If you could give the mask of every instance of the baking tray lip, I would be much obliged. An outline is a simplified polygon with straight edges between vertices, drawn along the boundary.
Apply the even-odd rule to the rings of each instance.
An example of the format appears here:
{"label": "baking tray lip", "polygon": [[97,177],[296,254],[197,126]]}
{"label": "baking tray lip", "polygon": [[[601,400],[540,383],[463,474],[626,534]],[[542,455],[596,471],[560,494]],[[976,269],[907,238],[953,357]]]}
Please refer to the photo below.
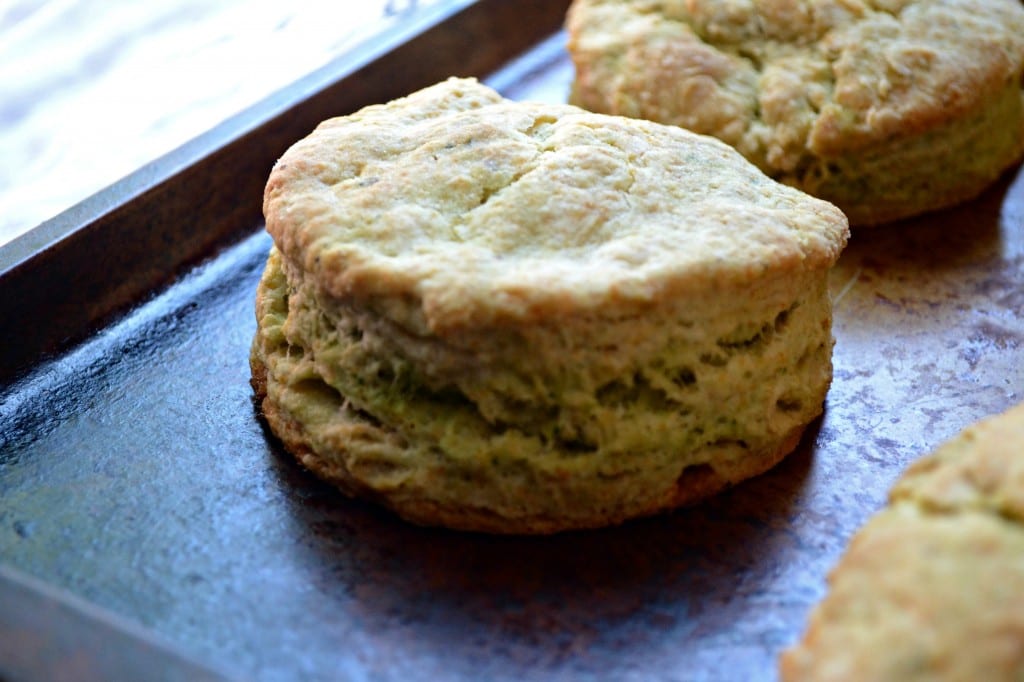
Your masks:
{"label": "baking tray lip", "polygon": [[456,14],[483,0],[439,0],[434,4],[412,9],[408,17],[357,43],[351,48],[322,66],[290,83],[166,153],[0,246],[0,282],[11,271],[78,231],[84,229],[112,211],[193,166],[213,151],[242,138],[287,112],[299,103],[356,72],[428,30],[450,19]]}
{"label": "baking tray lip", "polygon": [[433,4],[409,9],[409,16],[356,44],[324,65],[273,92],[203,132],[56,215],[42,222],[0,247],[0,281],[7,272],[61,240],[186,169],[195,165],[213,151],[227,143],[244,137],[261,126],[289,112],[298,103],[355,73],[394,49],[420,35],[481,0],[438,0]]}

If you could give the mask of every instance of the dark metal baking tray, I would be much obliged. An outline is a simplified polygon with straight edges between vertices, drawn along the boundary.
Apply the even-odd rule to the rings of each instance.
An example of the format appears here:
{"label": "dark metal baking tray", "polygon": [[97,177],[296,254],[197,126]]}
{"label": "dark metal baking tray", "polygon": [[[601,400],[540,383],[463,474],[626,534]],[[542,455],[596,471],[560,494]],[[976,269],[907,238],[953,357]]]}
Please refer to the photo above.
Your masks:
{"label": "dark metal baking tray", "polygon": [[809,607],[824,594],[826,575],[856,528],[883,503],[888,487],[906,464],[971,422],[1019,401],[1024,385],[1024,176],[1016,167],[976,201],[938,214],[855,234],[831,279],[835,307],[835,378],[825,409],[794,454],[776,469],[692,509],[605,530],[535,538],[502,538],[413,527],[374,507],[345,499],[297,466],[260,424],[248,385],[247,351],[254,328],[253,293],[270,241],[262,232],[259,194],[274,158],[324,118],[405,93],[453,74],[483,76],[513,98],[564,98],[572,72],[558,32],[567,2],[444,2],[0,250],[0,677],[28,679],[133,677],[145,660],[154,676],[172,679],[226,676],[252,679],[451,680],[754,680],[775,678],[775,656],[801,633]]}

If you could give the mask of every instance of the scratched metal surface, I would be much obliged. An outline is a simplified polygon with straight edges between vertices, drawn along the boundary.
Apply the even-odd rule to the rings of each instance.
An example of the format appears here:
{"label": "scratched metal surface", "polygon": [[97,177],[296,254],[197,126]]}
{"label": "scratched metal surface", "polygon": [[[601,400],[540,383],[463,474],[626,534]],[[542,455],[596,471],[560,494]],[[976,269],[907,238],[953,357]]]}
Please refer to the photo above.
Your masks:
{"label": "scratched metal surface", "polygon": [[[3,562],[140,625],[196,659],[258,679],[310,677],[362,680],[599,680],[773,680],[777,653],[800,634],[808,609],[824,593],[824,577],[857,527],[883,503],[887,488],[907,463],[969,423],[1019,401],[1024,387],[1024,175],[1017,167],[980,199],[955,210],[855,235],[832,277],[835,311],[835,379],[823,415],[793,454],[775,470],[693,509],[612,529],[544,538],[496,538],[412,527],[374,508],[344,499],[299,468],[264,430],[251,403],[246,356],[254,325],[251,298],[270,240],[257,233],[199,268],[124,319],[0,394],[0,556]],[[561,98],[571,72],[559,48],[549,43],[494,81],[515,97]]]}

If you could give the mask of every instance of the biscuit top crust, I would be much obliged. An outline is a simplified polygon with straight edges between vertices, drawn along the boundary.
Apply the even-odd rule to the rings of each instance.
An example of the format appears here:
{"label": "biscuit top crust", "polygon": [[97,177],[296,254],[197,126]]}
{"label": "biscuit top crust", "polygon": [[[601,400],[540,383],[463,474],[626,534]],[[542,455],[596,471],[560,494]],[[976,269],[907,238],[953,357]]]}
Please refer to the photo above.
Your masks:
{"label": "biscuit top crust", "polygon": [[575,101],[582,106],[679,125],[723,138],[761,166],[791,172],[808,152],[832,159],[893,138],[926,132],[974,113],[1024,74],[1024,8],[1018,0],[576,0],[569,14],[570,49],[578,66]]}
{"label": "biscuit top crust", "polygon": [[322,292],[345,304],[369,306],[405,325],[428,332],[504,322],[525,323],[563,314],[633,311],[679,294],[740,285],[787,272],[830,267],[844,247],[848,233],[846,217],[831,205],[772,181],[723,143],[673,127],[586,112],[571,106],[509,102],[475,80],[451,79],[399,100],[326,121],[283,155],[271,173],[263,200],[267,227],[288,262],[316,281]]}

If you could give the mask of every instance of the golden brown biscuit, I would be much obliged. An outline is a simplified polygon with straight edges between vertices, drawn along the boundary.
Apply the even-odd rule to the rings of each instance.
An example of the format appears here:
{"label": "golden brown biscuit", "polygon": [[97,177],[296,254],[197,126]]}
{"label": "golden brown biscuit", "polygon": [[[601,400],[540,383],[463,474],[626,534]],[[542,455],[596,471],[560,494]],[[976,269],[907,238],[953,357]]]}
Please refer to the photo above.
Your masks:
{"label": "golden brown biscuit", "polygon": [[689,0],[575,0],[568,17],[569,49],[577,70],[572,102],[588,109],[678,125],[725,140],[773,178],[830,201],[845,211],[853,225],[880,223],[948,206],[975,196],[1024,155],[1024,7],[1016,0]]}
{"label": "golden brown biscuit", "polygon": [[415,522],[497,532],[544,532],[605,525],[690,502],[768,469],[795,446],[806,424],[819,414],[831,376],[831,311],[826,275],[847,240],[847,221],[835,207],[773,182],[720,141],[654,123],[597,115],[571,107],[509,102],[475,81],[453,79],[396,101],[326,122],[285,154],[271,173],[265,196],[266,225],[276,244],[259,288],[252,374],[270,426],[307,467],[354,495],[376,499]]}
{"label": "golden brown biscuit", "polygon": [[869,521],[853,539],[846,553],[829,577],[830,592],[812,614],[804,639],[780,658],[783,680],[872,680],[959,680],[1014,681],[1024,679],[1024,418],[1024,404],[972,426],[928,456],[914,463],[891,491],[889,506]]}

